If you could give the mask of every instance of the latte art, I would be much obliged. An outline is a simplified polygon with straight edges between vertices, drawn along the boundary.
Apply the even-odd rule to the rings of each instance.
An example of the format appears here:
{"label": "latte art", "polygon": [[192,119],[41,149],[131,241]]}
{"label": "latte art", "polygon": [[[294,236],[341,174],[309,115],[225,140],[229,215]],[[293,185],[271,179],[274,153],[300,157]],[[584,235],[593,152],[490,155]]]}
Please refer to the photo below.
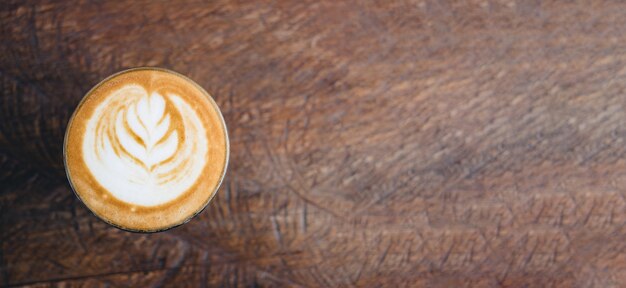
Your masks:
{"label": "latte art", "polygon": [[191,80],[175,72],[158,68],[137,68],[121,72],[107,78],[93,88],[81,101],[68,124],[64,146],[64,159],[68,179],[75,193],[94,214],[112,225],[127,230],[143,232],[161,231],[186,222],[196,215],[206,206],[216,193],[226,172],[229,151],[226,127],[218,107],[209,94]]}
{"label": "latte art", "polygon": [[[192,186],[202,171],[206,162],[207,144],[204,128],[195,111],[183,100],[175,94],[162,95],[157,91],[150,93],[139,85],[127,85],[111,93],[110,97],[99,105],[88,123],[83,145],[83,154],[88,168],[98,182],[120,200],[137,205],[150,206],[162,204],[176,198]],[[180,125],[171,125],[177,121]]]}

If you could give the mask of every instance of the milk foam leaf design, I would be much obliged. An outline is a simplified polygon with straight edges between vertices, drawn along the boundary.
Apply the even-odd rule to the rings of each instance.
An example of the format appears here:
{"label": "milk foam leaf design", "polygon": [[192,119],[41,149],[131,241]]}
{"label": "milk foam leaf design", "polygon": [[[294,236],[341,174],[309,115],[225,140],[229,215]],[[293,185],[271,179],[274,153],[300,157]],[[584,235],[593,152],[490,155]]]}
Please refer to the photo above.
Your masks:
{"label": "milk foam leaf design", "polygon": [[100,103],[88,120],[82,145],[82,155],[91,174],[102,187],[119,200],[137,205],[148,206],[159,205],[175,199],[193,186],[202,174],[207,161],[208,150],[210,146],[202,119],[192,105],[179,95],[172,93],[162,94],[148,90],[140,85],[128,84],[111,91],[106,100]]}
{"label": "milk foam leaf design", "polygon": [[126,151],[130,155],[141,162],[147,169],[151,170],[153,166],[173,156],[177,149],[178,145],[178,131],[170,131],[171,120],[170,115],[165,113],[166,102],[160,94],[156,93],[150,95],[142,98],[135,103],[129,106],[127,110],[119,113],[116,120],[116,136],[120,144]]}

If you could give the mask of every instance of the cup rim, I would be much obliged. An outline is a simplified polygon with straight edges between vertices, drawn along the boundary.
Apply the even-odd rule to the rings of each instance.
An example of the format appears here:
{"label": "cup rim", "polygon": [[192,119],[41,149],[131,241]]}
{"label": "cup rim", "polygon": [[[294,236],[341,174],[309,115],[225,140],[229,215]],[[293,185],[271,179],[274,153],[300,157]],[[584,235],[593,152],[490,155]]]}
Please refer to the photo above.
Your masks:
{"label": "cup rim", "polygon": [[[102,221],[114,227],[124,231],[136,233],[154,233],[163,232],[180,226],[190,221],[203,211],[213,199],[217,195],[227,172],[230,158],[230,143],[227,126],[223,114],[221,110],[211,95],[206,90],[193,80],[183,74],[167,68],[146,66],[140,66],[122,70],[108,76],[100,81],[84,94],[78,104],[74,109],[66,127],[63,144],[63,158],[64,170],[71,189],[75,195],[92,214]],[[108,81],[113,78],[123,74],[141,70],[154,70],[172,74],[182,78],[195,86],[203,94],[207,97],[210,103],[217,112],[223,128],[225,141],[225,158],[222,171],[218,181],[210,196],[200,208],[188,217],[187,217],[180,222],[162,229],[134,229],[122,226],[112,222],[99,215],[90,208],[80,196],[75,188],[68,169],[67,160],[67,144],[70,128],[77,112],[91,93]]]}

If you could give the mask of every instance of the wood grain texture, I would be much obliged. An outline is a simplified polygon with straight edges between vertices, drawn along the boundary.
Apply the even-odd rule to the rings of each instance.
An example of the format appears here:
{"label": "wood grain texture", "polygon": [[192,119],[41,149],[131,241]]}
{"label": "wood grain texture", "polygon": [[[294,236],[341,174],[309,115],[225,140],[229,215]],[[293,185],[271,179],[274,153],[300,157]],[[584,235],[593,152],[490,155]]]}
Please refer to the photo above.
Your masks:
{"label": "wood grain texture", "polygon": [[[0,285],[137,286],[274,286],[551,287],[626,287],[626,60],[626,5],[615,1],[191,1],[143,1],[20,2],[3,1],[0,7]],[[186,74],[212,93],[225,115],[231,139],[231,163],[224,185],[211,205],[190,223],[164,233],[145,235],[119,231],[94,218],[73,195],[63,174],[61,148],[65,125],[82,95],[102,78],[126,67],[161,66]]]}

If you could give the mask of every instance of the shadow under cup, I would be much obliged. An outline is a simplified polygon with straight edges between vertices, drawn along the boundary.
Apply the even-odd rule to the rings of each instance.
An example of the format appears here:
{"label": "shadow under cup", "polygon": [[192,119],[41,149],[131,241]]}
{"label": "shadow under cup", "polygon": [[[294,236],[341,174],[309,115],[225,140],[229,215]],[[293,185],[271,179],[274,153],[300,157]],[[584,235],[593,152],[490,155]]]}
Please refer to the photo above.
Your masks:
{"label": "shadow under cup", "polygon": [[159,232],[184,224],[202,211],[216,194],[226,173],[229,156],[229,142],[226,124],[218,106],[209,94],[192,80],[176,72],[162,68],[142,67],[122,71],[107,77],[87,92],[73,113],[66,130],[63,152],[66,175],[75,194],[97,217],[114,226],[124,230],[136,232]]}

